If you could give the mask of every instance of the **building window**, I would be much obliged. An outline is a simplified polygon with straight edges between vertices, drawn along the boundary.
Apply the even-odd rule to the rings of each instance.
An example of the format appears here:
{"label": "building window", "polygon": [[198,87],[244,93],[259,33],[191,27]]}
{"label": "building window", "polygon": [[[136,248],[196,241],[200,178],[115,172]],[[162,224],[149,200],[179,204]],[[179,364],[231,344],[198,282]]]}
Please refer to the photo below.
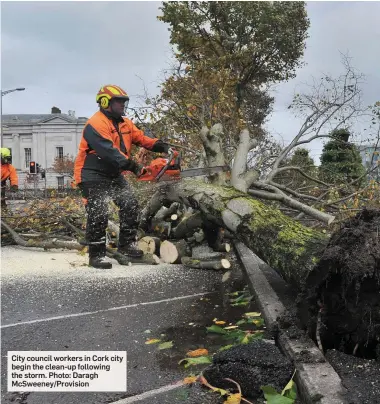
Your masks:
{"label": "building window", "polygon": [[59,176],[61,177],[57,177],[57,184],[58,190],[64,190],[64,176]]}
{"label": "building window", "polygon": [[56,147],[56,158],[63,159],[64,156],[63,151],[63,147]]}
{"label": "building window", "polygon": [[32,157],[31,148],[24,148],[25,156],[25,168],[28,168],[29,169],[30,162],[32,159]]}

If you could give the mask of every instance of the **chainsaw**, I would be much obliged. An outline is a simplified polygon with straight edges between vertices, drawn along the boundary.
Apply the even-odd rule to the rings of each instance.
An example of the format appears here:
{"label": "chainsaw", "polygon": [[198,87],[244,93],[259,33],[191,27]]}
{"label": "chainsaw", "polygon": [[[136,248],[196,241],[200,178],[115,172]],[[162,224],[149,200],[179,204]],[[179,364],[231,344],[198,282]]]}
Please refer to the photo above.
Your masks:
{"label": "chainsaw", "polygon": [[146,171],[145,173],[138,177],[138,181],[150,181],[157,182],[161,180],[164,181],[176,181],[188,177],[192,177],[209,175],[221,172],[230,172],[230,166],[220,166],[197,168],[188,169],[182,170],[180,163],[181,159],[179,155],[176,157],[173,151],[169,149],[168,158],[158,158],[153,160],[149,165],[145,167]]}

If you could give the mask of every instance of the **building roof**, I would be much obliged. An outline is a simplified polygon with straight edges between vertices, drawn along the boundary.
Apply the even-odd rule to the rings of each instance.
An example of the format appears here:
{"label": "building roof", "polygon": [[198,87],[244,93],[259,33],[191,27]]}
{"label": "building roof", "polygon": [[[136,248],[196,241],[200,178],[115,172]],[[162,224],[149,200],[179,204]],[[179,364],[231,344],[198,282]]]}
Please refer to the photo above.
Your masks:
{"label": "building roof", "polygon": [[68,122],[69,123],[73,123],[82,122],[88,118],[82,117],[77,117],[71,116],[67,114],[61,113],[55,113],[53,114],[4,114],[2,117],[3,124],[7,125],[18,124],[16,125],[25,124],[36,124],[43,123],[55,118],[59,118]]}

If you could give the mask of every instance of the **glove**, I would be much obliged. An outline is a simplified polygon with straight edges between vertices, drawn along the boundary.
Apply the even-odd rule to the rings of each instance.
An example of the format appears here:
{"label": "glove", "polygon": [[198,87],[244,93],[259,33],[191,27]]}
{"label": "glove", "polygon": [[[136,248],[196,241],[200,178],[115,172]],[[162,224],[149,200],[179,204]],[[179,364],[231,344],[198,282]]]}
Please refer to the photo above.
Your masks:
{"label": "glove", "polygon": [[170,148],[170,146],[166,143],[165,143],[160,140],[158,140],[153,146],[151,150],[152,152],[159,153],[168,153],[168,151]]}
{"label": "glove", "polygon": [[10,188],[11,192],[17,192],[18,190],[18,186],[16,185],[12,185]]}
{"label": "glove", "polygon": [[137,178],[139,178],[148,172],[149,171],[145,168],[147,167],[141,167],[141,168],[138,174],[136,174]]}
{"label": "glove", "polygon": [[147,172],[146,168],[142,165],[133,160],[130,160],[130,165],[128,169],[130,171],[134,173],[137,177],[138,178]]}

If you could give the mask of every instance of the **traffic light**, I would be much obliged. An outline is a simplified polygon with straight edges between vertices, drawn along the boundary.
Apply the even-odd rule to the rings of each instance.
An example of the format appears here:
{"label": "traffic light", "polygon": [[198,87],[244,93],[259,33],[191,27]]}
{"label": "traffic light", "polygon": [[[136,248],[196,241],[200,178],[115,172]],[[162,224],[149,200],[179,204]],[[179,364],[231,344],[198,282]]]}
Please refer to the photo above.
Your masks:
{"label": "traffic light", "polygon": [[32,160],[29,164],[29,173],[32,174],[37,174],[37,167],[35,162],[33,161]]}

